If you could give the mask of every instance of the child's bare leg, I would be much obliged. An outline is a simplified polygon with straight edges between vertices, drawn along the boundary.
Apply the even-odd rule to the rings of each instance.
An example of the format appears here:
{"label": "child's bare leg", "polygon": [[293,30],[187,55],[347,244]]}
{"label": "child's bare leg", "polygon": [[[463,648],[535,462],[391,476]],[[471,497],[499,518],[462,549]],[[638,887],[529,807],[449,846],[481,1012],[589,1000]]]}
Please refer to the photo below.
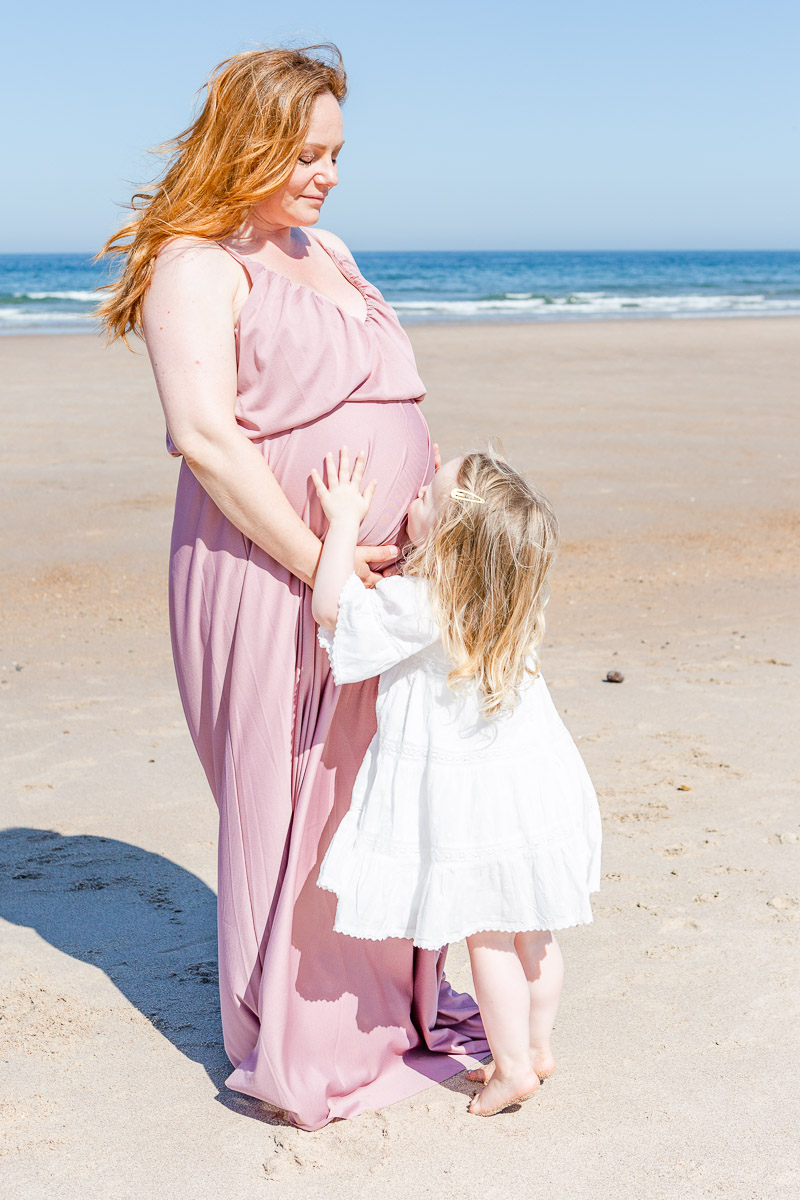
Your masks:
{"label": "child's bare leg", "polygon": [[494,1062],[492,1077],[471,1102],[469,1111],[477,1115],[487,1115],[531,1094],[539,1087],[539,1080],[530,1059],[530,991],[523,966],[515,948],[515,934],[486,930],[467,939],[476,994]]}
{"label": "child's bare leg", "polygon": [[[532,1063],[540,1079],[548,1077],[556,1067],[550,1044],[550,1039],[560,1000],[564,974],[563,959],[557,942],[550,931],[529,931],[516,934],[514,944],[527,980],[530,999],[530,1051]],[[467,1078],[476,1082],[488,1082],[494,1071],[493,1062],[467,1072]]]}
{"label": "child's bare leg", "polygon": [[534,1066],[540,1079],[547,1077],[555,1068],[555,1060],[552,1053],[550,1041],[560,1001],[564,976],[564,965],[560,947],[550,931],[529,931],[516,934],[515,946],[528,982],[530,998],[530,1046]]}

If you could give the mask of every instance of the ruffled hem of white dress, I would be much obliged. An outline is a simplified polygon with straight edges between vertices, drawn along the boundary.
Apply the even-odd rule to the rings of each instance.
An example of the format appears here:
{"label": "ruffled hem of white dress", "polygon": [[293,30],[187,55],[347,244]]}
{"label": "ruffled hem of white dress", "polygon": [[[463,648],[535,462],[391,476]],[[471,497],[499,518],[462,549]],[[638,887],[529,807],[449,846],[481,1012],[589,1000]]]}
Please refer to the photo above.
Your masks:
{"label": "ruffled hem of white dress", "polygon": [[368,941],[404,937],[422,949],[436,949],[482,930],[524,931],[561,929],[593,921],[589,895],[600,890],[600,845],[592,845],[581,828],[560,839],[531,846],[508,848],[502,856],[440,860],[425,858],[416,865],[376,849],[374,840],[360,833],[356,811],[346,814],[323,861],[317,886],[338,896],[334,931]]}
{"label": "ruffled hem of white dress", "polygon": [[411,940],[416,948],[424,950],[439,951],[445,946],[454,944],[481,932],[504,932],[515,933],[556,931],[592,923],[593,918],[590,912],[588,917],[582,920],[569,921],[565,920],[544,925],[522,927],[517,921],[506,924],[496,923],[489,926],[482,923],[475,927],[463,928],[458,933],[450,934],[443,943],[438,940],[428,942],[413,931],[393,931],[376,934],[357,933],[341,926],[338,919],[334,922],[334,932],[357,940],[382,941],[392,938]]}

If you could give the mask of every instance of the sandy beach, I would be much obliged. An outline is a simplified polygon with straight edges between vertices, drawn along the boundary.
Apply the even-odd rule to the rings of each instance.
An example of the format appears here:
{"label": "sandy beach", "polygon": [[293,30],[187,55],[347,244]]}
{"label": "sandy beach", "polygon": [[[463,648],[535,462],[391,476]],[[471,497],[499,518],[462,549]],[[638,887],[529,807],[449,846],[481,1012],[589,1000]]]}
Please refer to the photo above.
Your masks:
{"label": "sandy beach", "polygon": [[[87,336],[2,338],[3,504],[2,616],[3,791],[0,818],[0,1045],[0,1163],[6,1196],[25,1200],[193,1200],[394,1195],[635,1200],[786,1200],[800,1193],[797,1022],[800,1011],[800,755],[797,748],[800,584],[798,443],[800,320],[738,319],[413,327],[409,330],[429,392],[423,411],[446,457],[499,434],[511,460],[532,475],[557,506],[564,540],[549,609],[543,673],[596,783],[604,819],[604,878],[593,925],[560,934],[568,975],[554,1043],[559,1068],[530,1103],[487,1121],[466,1114],[472,1086],[461,1076],[379,1112],[304,1134],[256,1102],[228,1090],[215,984],[215,808],[186,730],[174,681],[167,622],[166,569],[176,462],[165,453],[163,423],[147,359]],[[471,988],[465,947],[451,947],[447,976],[459,990]],[[622,685],[604,682],[609,669],[624,673]]]}

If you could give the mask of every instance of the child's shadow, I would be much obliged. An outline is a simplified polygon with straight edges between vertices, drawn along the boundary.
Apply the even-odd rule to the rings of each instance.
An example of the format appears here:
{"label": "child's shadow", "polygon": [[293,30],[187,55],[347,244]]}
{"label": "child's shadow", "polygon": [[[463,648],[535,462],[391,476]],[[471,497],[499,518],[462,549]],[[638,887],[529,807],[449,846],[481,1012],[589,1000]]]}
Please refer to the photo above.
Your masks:
{"label": "child's shadow", "polygon": [[223,1045],[217,988],[216,896],[199,877],[161,856],[113,839],[84,835],[69,837],[44,829],[12,828],[0,832],[0,914],[6,921],[34,928],[41,937],[66,954],[101,969],[136,1008],[187,1057],[201,1064],[218,1090],[217,1099],[226,1106],[272,1124],[284,1124],[282,1118],[266,1106],[225,1088],[224,1081],[231,1070]]}

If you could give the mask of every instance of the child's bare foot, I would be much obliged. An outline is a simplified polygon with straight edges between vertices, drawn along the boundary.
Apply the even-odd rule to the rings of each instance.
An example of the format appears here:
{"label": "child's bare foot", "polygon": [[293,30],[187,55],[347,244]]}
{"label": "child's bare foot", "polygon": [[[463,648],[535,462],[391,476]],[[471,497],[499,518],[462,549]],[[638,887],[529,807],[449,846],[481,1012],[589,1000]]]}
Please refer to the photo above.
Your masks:
{"label": "child's bare foot", "polygon": [[[531,1057],[532,1066],[540,1081],[545,1081],[555,1070],[555,1060],[551,1050],[531,1050]],[[490,1061],[486,1064],[466,1071],[466,1078],[470,1081],[488,1084],[494,1073],[494,1062]]]}
{"label": "child's bare foot", "polygon": [[505,1079],[501,1079],[494,1073],[484,1088],[473,1097],[468,1111],[473,1115],[490,1116],[515,1103],[520,1103],[534,1094],[540,1088],[540,1081],[535,1071],[532,1069],[526,1074]]}
{"label": "child's bare foot", "polygon": [[494,1064],[491,1059],[488,1063],[472,1069],[467,1069],[465,1072],[466,1078],[471,1082],[476,1082],[485,1084],[489,1082],[494,1072]]}

